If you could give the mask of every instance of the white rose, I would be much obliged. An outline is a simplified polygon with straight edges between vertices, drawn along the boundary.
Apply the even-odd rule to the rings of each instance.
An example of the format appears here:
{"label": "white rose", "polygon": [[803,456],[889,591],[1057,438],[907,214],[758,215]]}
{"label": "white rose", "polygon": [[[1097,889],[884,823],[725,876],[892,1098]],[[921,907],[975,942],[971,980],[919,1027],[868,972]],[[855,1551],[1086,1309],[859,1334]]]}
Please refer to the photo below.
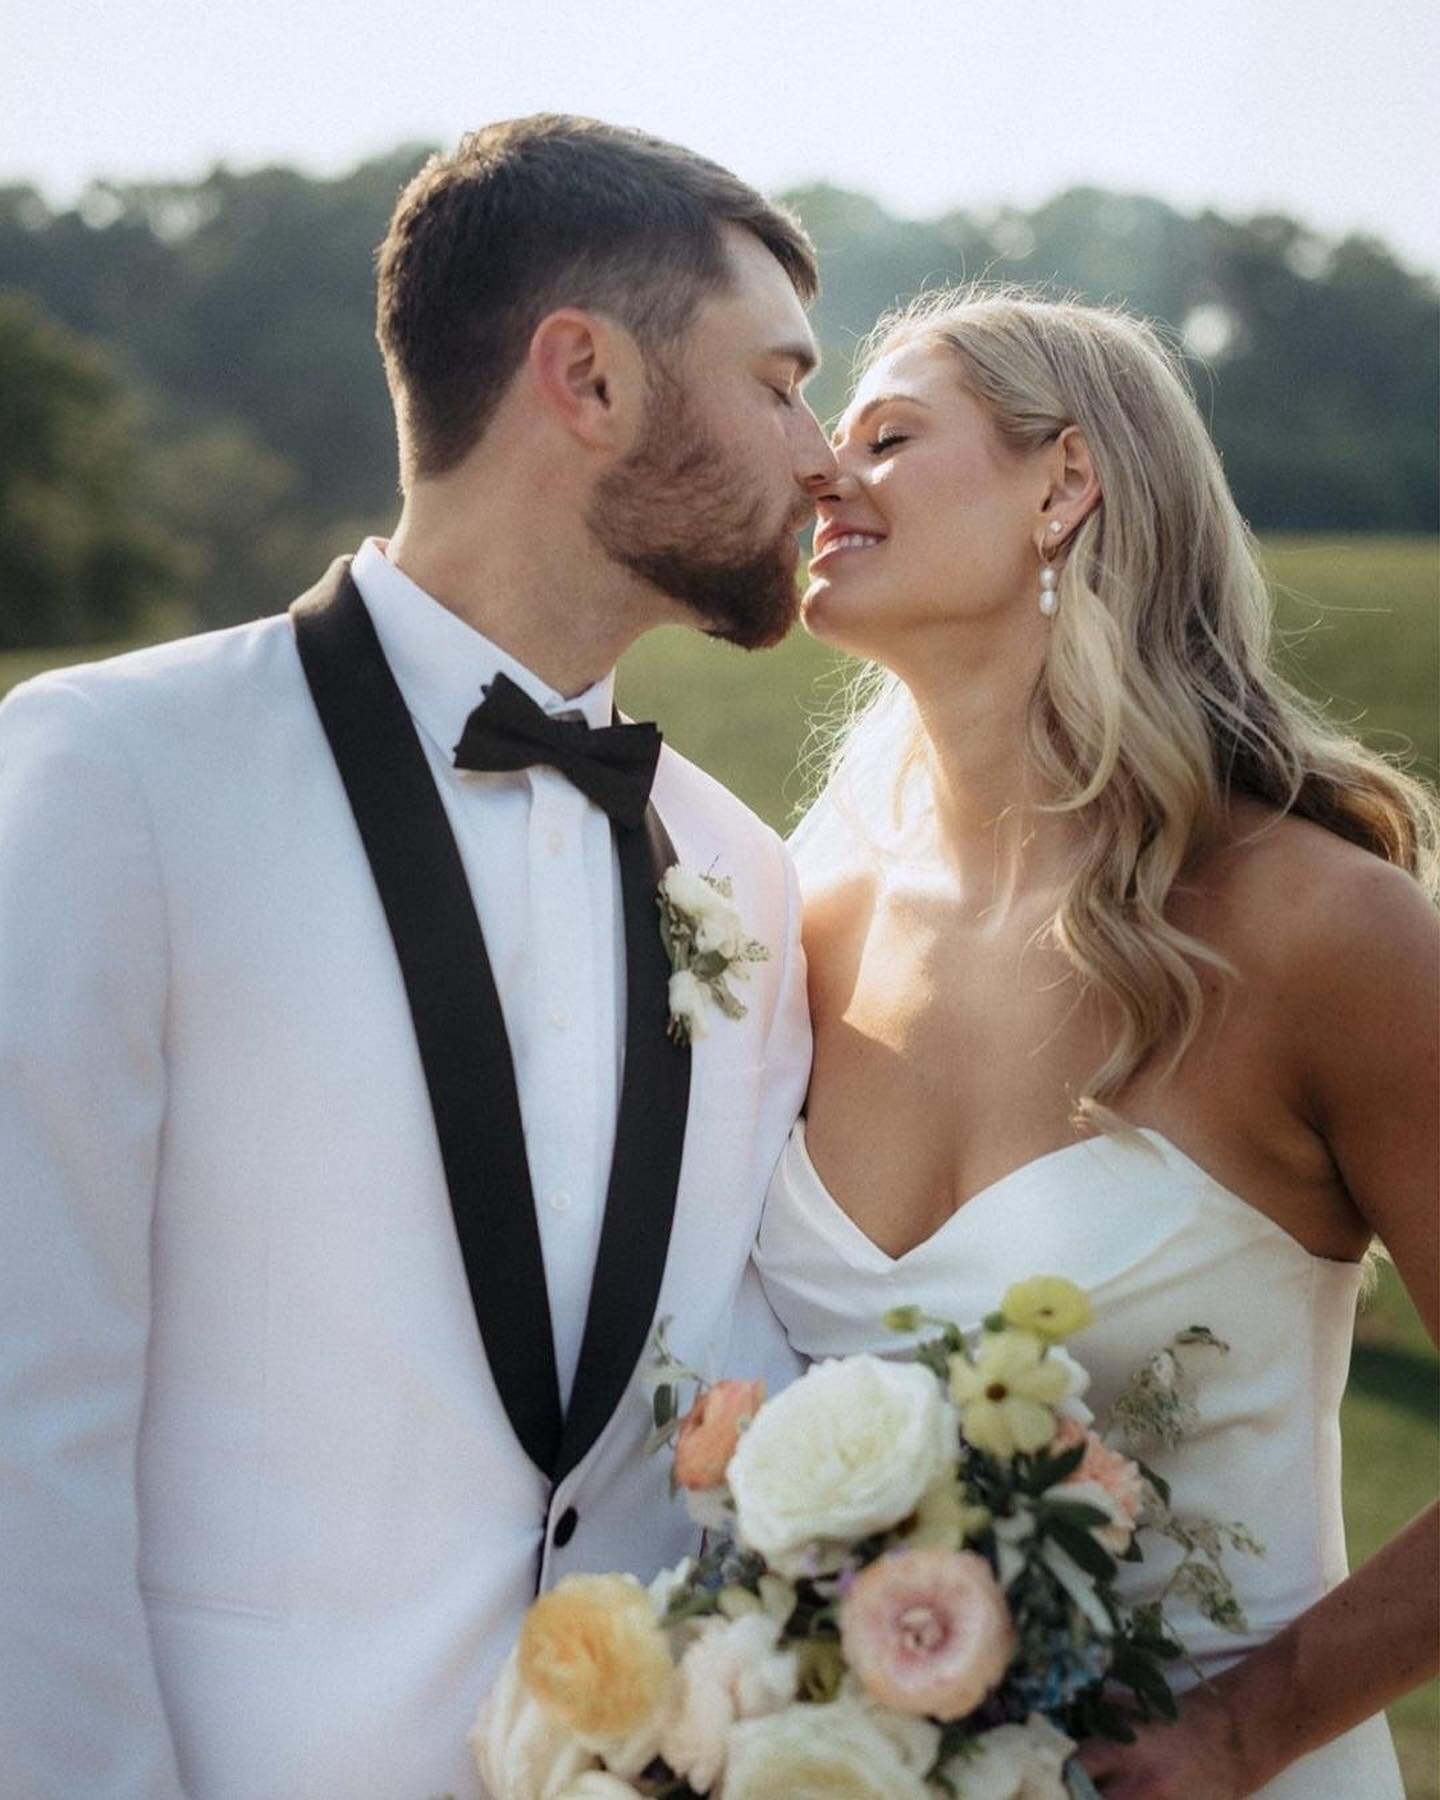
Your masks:
{"label": "white rose", "polygon": [[1023,1724],[1004,1724],[981,1734],[973,1741],[974,1751],[951,1761],[943,1771],[962,1800],[1068,1800],[1062,1767],[1077,1745],[1040,1714],[1031,1714]]}
{"label": "white rose", "polygon": [[738,912],[717,895],[720,905],[700,918],[695,934],[695,949],[700,954],[717,953],[732,961],[740,956],[746,941],[743,923]]}
{"label": "white rose", "polygon": [[550,1718],[527,1691],[519,1676],[518,1651],[511,1652],[470,1733],[469,1742],[482,1782],[496,1800],[559,1800],[582,1771],[596,1767],[596,1757],[569,1732]]}
{"label": "white rose", "polygon": [[710,1002],[709,996],[700,981],[686,969],[671,974],[668,990],[669,1009],[672,1018],[685,1024],[692,1039],[704,1036],[709,1028],[703,1015]]}
{"label": "white rose", "polygon": [[930,1800],[926,1782],[907,1766],[895,1746],[859,1707],[843,1699],[827,1705],[796,1704],[777,1714],[736,1724],[729,1735],[723,1788],[724,1800],[777,1800],[777,1796],[843,1794],[846,1800]]}
{"label": "white rose", "polygon": [[738,1720],[771,1714],[788,1705],[795,1698],[798,1676],[795,1654],[777,1650],[781,1623],[762,1612],[730,1620],[706,1619],[679,1663],[679,1703],[660,1739],[660,1755],[694,1790],[709,1792],[724,1763],[727,1733]]}
{"label": "white rose", "polygon": [[913,1511],[922,1494],[954,1469],[958,1451],[955,1414],[931,1372],[916,1364],[893,1364],[867,1354],[818,1364],[761,1409],[742,1436],[727,1471],[742,1540],[783,1575],[820,1574],[839,1567],[851,1542],[896,1524]]}
{"label": "white rose", "polygon": [[852,1672],[847,1672],[842,1682],[839,1698],[860,1710],[890,1742],[907,1768],[920,1777],[927,1775],[936,1762],[942,1736],[941,1729],[929,1720],[892,1711],[871,1698]]}
{"label": "white rose", "polygon": [[639,1791],[630,1784],[605,1771],[587,1771],[579,1776],[557,1796],[557,1800],[634,1800]]}
{"label": "white rose", "polygon": [[696,871],[683,865],[677,864],[667,870],[662,880],[662,891],[673,908],[695,920],[703,919],[721,908],[730,908],[726,898]]}

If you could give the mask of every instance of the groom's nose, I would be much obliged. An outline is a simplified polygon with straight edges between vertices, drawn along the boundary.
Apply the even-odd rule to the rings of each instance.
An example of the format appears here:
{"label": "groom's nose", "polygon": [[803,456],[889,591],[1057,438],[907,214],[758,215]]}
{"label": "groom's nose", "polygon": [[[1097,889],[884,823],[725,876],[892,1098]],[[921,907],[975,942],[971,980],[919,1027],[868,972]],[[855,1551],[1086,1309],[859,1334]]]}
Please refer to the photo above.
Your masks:
{"label": "groom's nose", "polygon": [[813,497],[816,486],[832,480],[837,472],[837,463],[830,441],[808,406],[804,406],[797,421],[802,437],[795,465],[797,481],[807,495]]}

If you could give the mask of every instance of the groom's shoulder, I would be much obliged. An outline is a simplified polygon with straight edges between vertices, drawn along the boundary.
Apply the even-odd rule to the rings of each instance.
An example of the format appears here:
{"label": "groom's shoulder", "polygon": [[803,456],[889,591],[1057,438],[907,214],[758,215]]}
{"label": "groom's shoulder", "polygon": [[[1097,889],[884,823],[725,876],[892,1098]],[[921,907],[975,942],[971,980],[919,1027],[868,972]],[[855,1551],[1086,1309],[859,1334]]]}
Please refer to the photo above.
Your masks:
{"label": "groom's shoulder", "polygon": [[270,707],[301,679],[289,615],[280,614],[248,623],[172,640],[93,660],[67,664],[36,675],[10,691],[0,709],[12,716],[44,713],[105,721],[122,732],[195,728],[204,720],[218,732],[240,711],[256,705]]}
{"label": "groom's shoulder", "polygon": [[782,867],[789,858],[779,834],[723,783],[667,745],[662,750],[653,792],[656,806],[683,860],[717,857]]}

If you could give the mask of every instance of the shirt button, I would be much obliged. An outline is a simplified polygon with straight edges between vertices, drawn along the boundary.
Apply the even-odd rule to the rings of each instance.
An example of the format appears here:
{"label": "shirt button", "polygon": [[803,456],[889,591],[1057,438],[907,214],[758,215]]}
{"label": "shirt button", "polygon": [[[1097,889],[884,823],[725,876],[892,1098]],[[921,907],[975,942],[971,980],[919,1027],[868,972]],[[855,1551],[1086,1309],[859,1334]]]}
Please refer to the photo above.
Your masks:
{"label": "shirt button", "polygon": [[563,834],[557,829],[552,829],[547,836],[546,843],[548,851],[553,855],[558,855],[564,850],[565,842]]}
{"label": "shirt button", "polygon": [[569,1024],[569,1018],[564,1012],[557,1009],[550,1012],[547,1016],[549,1024],[556,1030],[562,1032],[567,1031]]}
{"label": "shirt button", "polygon": [[569,1210],[572,1203],[572,1198],[569,1192],[564,1190],[558,1190],[551,1193],[548,1198],[548,1203],[555,1212],[562,1214]]}

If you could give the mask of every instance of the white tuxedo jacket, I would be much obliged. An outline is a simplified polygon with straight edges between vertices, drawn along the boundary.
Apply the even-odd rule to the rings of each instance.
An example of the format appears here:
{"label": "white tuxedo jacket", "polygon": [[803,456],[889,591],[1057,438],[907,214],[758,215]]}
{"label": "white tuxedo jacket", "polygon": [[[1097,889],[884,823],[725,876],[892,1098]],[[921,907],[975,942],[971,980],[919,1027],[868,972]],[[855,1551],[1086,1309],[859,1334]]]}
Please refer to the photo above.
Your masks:
{"label": "white tuxedo jacket", "polygon": [[[29,682],[0,706],[0,1794],[13,1800],[405,1800],[480,1794],[463,1739],[537,1584],[576,1570],[632,1569],[643,1577],[694,1547],[694,1532],[667,1492],[666,1459],[641,1456],[649,1409],[633,1369],[619,1371],[615,1406],[558,1485],[521,1448],[481,1343],[396,950],[286,616]],[[802,1098],[810,1057],[796,888],[779,841],[717,783],[665,750],[652,799],[682,861],[729,874],[748,929],[774,952],[751,972],[744,1020],[719,1020],[694,1049],[673,1222],[658,1295],[607,1294],[610,1315],[671,1316],[674,1349],[699,1367],[782,1376],[792,1367],[746,1270],[765,1187]]]}

